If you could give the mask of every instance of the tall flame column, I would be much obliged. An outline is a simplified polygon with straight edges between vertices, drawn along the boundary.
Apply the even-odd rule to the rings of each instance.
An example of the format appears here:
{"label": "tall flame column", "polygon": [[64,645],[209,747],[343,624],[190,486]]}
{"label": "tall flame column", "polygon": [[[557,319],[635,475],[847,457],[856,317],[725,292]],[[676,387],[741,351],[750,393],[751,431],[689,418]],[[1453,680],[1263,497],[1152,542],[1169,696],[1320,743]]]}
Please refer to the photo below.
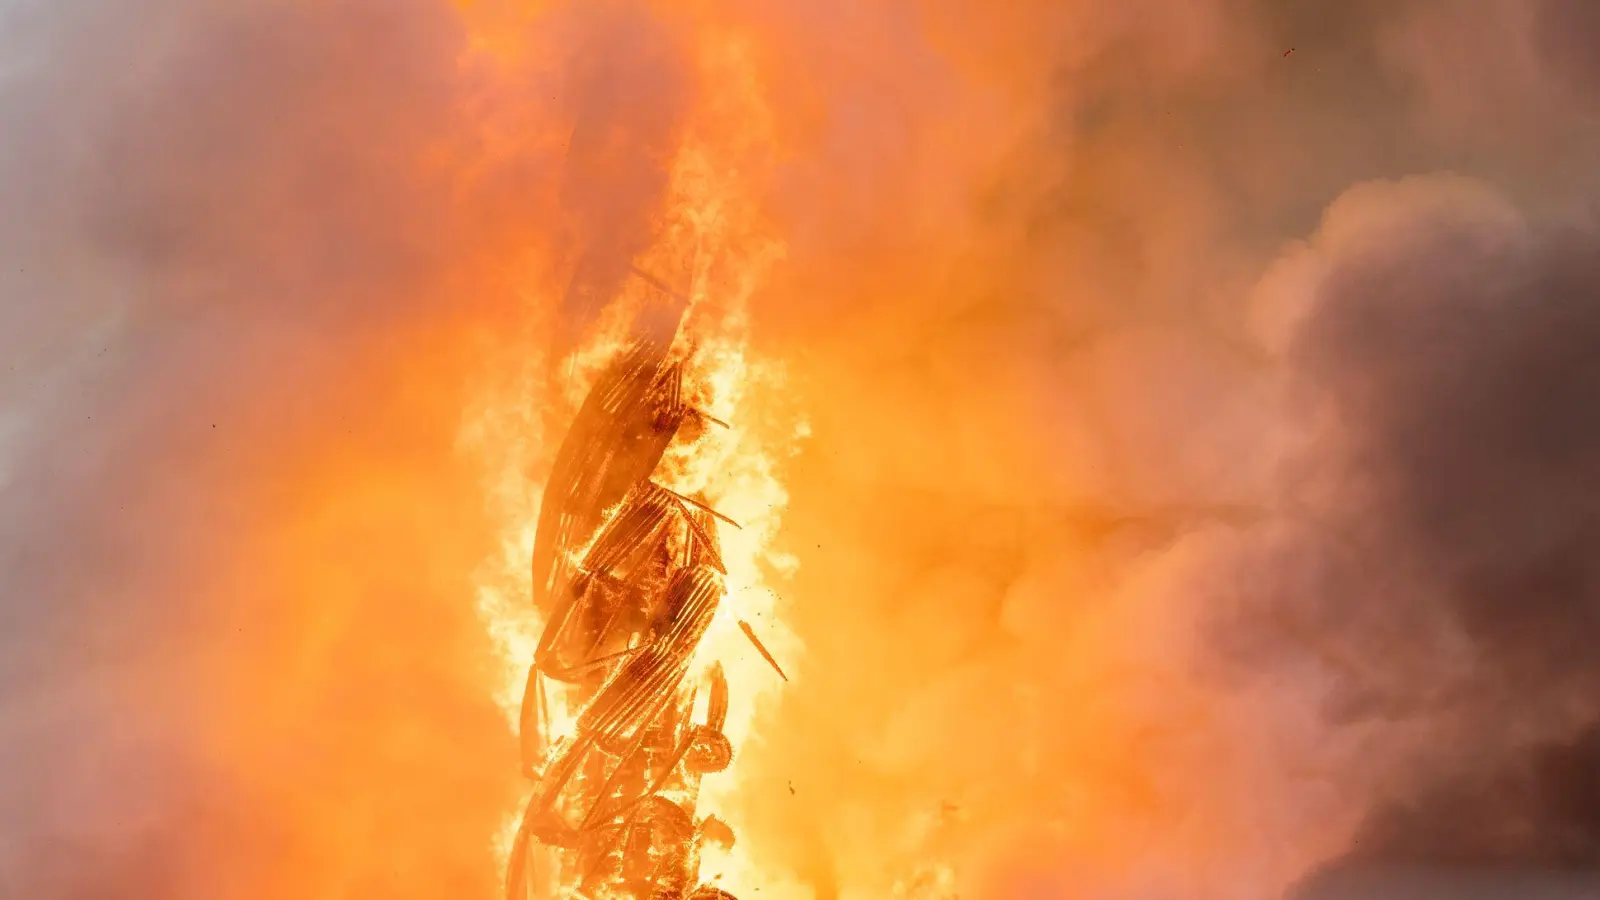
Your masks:
{"label": "tall flame column", "polygon": [[[674,493],[651,479],[665,452],[686,422],[715,422],[684,402],[683,328],[686,302],[660,290],[633,322],[630,338],[597,378],[560,446],[541,506],[532,560],[533,598],[545,621],[526,686],[520,719],[523,765],[534,786],[512,847],[507,873],[507,900],[544,900],[555,895],[636,900],[713,900],[732,896],[699,880],[699,854],[708,841],[730,846],[733,836],[726,823],[695,813],[701,779],[727,769],[733,752],[724,730],[729,688],[719,666],[691,677],[691,660],[726,593],[718,533],[720,515],[699,499]],[[551,694],[558,689],[577,716],[559,724],[551,715]]]}

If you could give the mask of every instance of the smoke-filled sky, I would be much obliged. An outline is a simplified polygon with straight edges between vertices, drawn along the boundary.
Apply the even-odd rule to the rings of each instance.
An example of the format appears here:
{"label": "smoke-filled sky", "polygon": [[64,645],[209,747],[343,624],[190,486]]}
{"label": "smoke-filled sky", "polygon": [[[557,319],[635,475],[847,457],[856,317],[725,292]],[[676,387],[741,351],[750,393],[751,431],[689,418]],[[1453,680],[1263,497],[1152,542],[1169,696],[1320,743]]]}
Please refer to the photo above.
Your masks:
{"label": "smoke-filled sky", "polygon": [[791,506],[778,543],[799,565],[777,588],[794,641],[789,684],[742,752],[747,846],[782,898],[1272,899],[1322,867],[1355,864],[1600,866],[1600,474],[1600,7],[1587,0],[1018,0],[698,0],[689,3],[401,0],[0,0],[0,896],[38,898],[492,897],[498,876],[490,842],[519,789],[515,744],[495,703],[496,651],[473,605],[473,578],[501,539],[481,458],[462,448],[463,421],[554,316],[545,263],[576,242],[625,258],[645,244],[674,132],[700,90],[679,58],[685,35],[711,27],[739,36],[772,122],[759,210],[784,259],[751,304],[755,350],[789,373],[778,397],[811,425],[782,475]]}

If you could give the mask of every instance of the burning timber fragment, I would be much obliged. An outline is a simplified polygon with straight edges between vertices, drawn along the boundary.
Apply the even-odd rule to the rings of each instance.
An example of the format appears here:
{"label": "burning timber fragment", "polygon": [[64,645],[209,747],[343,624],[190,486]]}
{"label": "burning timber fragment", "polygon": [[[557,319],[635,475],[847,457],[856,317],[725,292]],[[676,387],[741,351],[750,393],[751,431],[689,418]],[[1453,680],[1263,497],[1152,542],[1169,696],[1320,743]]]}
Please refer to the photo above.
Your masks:
{"label": "burning timber fragment", "polygon": [[[730,687],[719,665],[697,675],[691,660],[727,592],[718,526],[732,522],[697,498],[681,496],[651,479],[682,424],[692,416],[714,421],[684,401],[684,368],[672,351],[687,308],[683,299],[665,291],[634,322],[630,341],[600,374],[565,437],[544,494],[532,558],[533,598],[545,619],[524,695],[521,719],[522,763],[534,786],[511,850],[507,874],[507,900],[542,900],[559,896],[617,900],[732,900],[731,894],[700,881],[700,853],[707,844],[731,846],[734,834],[723,821],[696,813],[701,780],[726,770],[734,751],[725,733]],[[552,721],[550,696],[562,690],[577,719],[564,727]]]}

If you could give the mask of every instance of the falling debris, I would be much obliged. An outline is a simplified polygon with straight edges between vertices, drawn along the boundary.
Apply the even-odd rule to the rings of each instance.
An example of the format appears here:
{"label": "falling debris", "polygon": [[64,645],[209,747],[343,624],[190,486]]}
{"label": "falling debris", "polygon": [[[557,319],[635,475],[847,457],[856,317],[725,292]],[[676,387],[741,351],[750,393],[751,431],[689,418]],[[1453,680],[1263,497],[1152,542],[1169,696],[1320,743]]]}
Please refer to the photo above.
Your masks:
{"label": "falling debris", "polygon": [[756,635],[751,626],[741,619],[738,623],[741,629],[762,656],[785,682],[788,682],[788,678],[774,658]]}

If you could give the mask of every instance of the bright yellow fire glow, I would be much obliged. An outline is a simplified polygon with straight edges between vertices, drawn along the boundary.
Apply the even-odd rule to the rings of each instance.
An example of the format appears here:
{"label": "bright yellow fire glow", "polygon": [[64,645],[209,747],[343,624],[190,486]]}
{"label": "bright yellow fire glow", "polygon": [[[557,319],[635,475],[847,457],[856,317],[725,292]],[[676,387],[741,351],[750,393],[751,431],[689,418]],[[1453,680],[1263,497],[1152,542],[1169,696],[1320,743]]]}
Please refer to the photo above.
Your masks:
{"label": "bright yellow fire glow", "polygon": [[[684,380],[688,400],[729,426],[707,428],[697,440],[675,442],[653,476],[661,485],[684,494],[702,493],[713,507],[739,524],[719,530],[729,592],[696,655],[697,668],[720,662],[732,688],[725,732],[736,750],[732,768],[704,782],[699,811],[716,815],[740,832],[738,749],[784,682],[740,629],[746,622],[793,676],[799,649],[767,578],[793,572],[796,560],[772,548],[788,496],[778,477],[780,465],[807,431],[803,420],[775,421],[765,401],[783,390],[784,373],[778,364],[752,356],[747,303],[785,252],[781,241],[761,228],[757,201],[770,168],[771,124],[751,62],[738,36],[707,31],[698,35],[693,50],[703,91],[689,117],[674,161],[658,240],[635,264],[687,294],[691,303],[684,330],[695,337]],[[489,463],[488,497],[503,521],[499,551],[477,574],[478,610],[500,653],[497,701],[515,730],[525,681],[542,623],[531,605],[528,569],[544,480],[536,474],[553,456],[560,436],[541,431],[542,408],[574,409],[607,359],[620,345],[620,318],[602,323],[596,335],[553,371],[534,339],[514,372],[487,393],[467,421],[464,437]],[[702,861],[701,878],[748,897],[762,884],[738,843],[730,852],[708,852]],[[552,729],[558,734],[575,726],[576,710],[562,706],[560,691],[552,691]],[[516,827],[517,810],[511,810],[495,844],[503,865]],[[546,307],[564,285],[553,279],[529,289]],[[627,283],[619,306],[625,308],[646,286],[636,279]],[[542,379],[545,371],[559,372],[551,384]]]}

